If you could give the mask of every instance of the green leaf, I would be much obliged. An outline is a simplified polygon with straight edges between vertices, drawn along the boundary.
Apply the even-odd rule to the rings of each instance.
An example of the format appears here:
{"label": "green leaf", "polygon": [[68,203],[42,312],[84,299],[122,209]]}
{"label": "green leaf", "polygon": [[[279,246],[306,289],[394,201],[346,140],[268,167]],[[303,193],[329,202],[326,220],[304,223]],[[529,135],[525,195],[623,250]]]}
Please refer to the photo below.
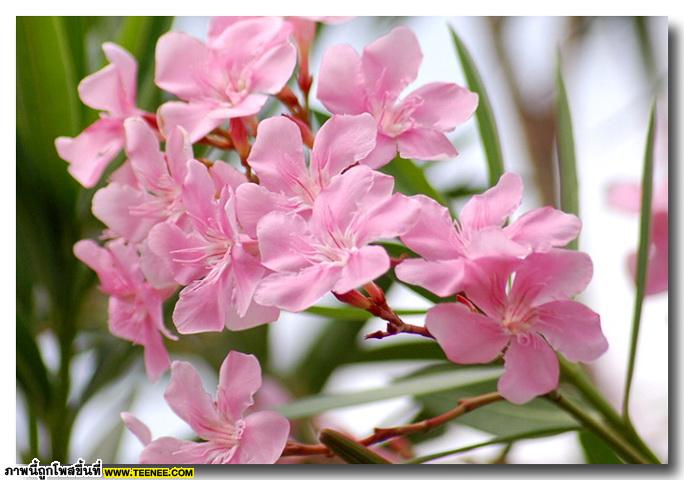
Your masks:
{"label": "green leaf", "polygon": [[414,458],[404,463],[407,464],[419,464],[440,458],[470,451],[487,446],[501,444],[508,444],[520,440],[548,437],[565,433],[576,430],[576,427],[568,427],[566,428],[554,428],[533,430],[512,435],[496,437],[490,440],[453,449],[439,452],[419,457]]}
{"label": "green leaf", "polygon": [[650,113],[642,178],[641,203],[641,214],[636,276],[636,292],[628,363],[623,402],[623,415],[629,419],[629,402],[634,371],[645,289],[650,247],[652,207],[653,173],[653,158],[655,129],[656,107],[654,103]]}
{"label": "green leaf", "polygon": [[16,322],[16,374],[18,383],[24,392],[31,411],[37,414],[45,414],[51,401],[52,391],[47,369],[44,363],[38,346],[25,320],[17,315]]}
{"label": "green leaf", "polygon": [[[557,131],[556,142],[560,180],[560,208],[565,212],[579,216],[579,191],[574,140],[571,112],[563,77],[561,60],[559,54],[556,75],[557,92],[556,99],[556,117]],[[567,248],[578,250],[578,238],[569,243]]]}
{"label": "green leaf", "polygon": [[381,345],[360,350],[345,360],[345,363],[359,363],[383,361],[410,360],[445,360],[445,354],[436,342],[433,341],[427,340],[406,341],[394,343],[379,342]]}
{"label": "green leaf", "polygon": [[[379,388],[364,391],[331,395],[319,395],[298,400],[278,408],[281,413],[291,419],[309,417],[333,409],[352,406],[404,396],[414,396],[474,386],[493,381],[499,376],[501,370],[483,367],[475,367],[446,372],[442,372],[404,380]],[[452,408],[455,401],[458,397],[454,397],[452,401]]]}
{"label": "green leaf", "polygon": [[305,313],[332,319],[346,321],[365,321],[371,318],[373,316],[368,312],[357,308],[341,307],[312,306],[302,313]]}
{"label": "green leaf", "polygon": [[398,156],[380,170],[384,173],[393,176],[395,180],[396,190],[407,195],[423,194],[432,198],[443,205],[448,206],[448,202],[445,197],[434,188],[427,179],[423,170],[410,160]]}
{"label": "green leaf", "polygon": [[609,446],[606,442],[594,434],[588,431],[580,431],[578,434],[578,439],[582,447],[587,464],[624,464]]}
{"label": "green leaf", "polygon": [[469,89],[479,95],[479,104],[475,113],[477,120],[480,135],[487,159],[489,175],[489,185],[493,187],[504,172],[504,164],[498,131],[492,109],[484,84],[474,62],[472,57],[462,41],[453,29],[449,27],[455,47],[463,69]]}
{"label": "green leaf", "polygon": [[339,457],[347,463],[352,464],[390,464],[390,462],[368,448],[339,432],[329,429],[324,429],[319,436],[320,441]]}

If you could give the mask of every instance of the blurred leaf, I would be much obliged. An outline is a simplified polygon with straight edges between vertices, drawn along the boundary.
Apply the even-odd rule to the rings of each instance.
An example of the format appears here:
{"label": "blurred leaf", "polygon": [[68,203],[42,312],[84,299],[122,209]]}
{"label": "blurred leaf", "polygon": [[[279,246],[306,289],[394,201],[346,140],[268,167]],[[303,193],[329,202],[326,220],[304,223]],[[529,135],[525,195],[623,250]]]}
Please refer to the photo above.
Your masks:
{"label": "blurred leaf", "polygon": [[487,446],[499,444],[509,444],[519,440],[548,437],[557,435],[575,430],[575,427],[569,427],[565,428],[557,428],[533,430],[517,434],[497,437],[486,441],[449,450],[443,451],[414,458],[406,462],[408,464],[419,464],[440,458],[470,451]]}
{"label": "blurred leaf", "polygon": [[16,370],[17,380],[24,392],[31,412],[45,414],[51,401],[52,391],[49,377],[38,346],[33,335],[24,319],[17,316],[16,321]]}
{"label": "blurred leaf", "polygon": [[106,337],[94,345],[90,348],[96,354],[95,364],[95,368],[88,383],[84,389],[79,400],[82,406],[99,391],[103,388],[115,382],[122,376],[129,372],[131,365],[137,356],[142,353],[141,347],[135,346],[129,343],[113,337]]}
{"label": "blurred leaf", "polygon": [[389,464],[390,462],[361,444],[341,433],[330,429],[324,429],[319,436],[320,441],[339,457],[347,463],[352,464]]}
{"label": "blurred leaf", "polygon": [[629,416],[629,402],[636,358],[644,295],[645,295],[650,246],[652,207],[653,173],[653,158],[655,129],[656,107],[654,103],[650,113],[641,186],[641,204],[639,242],[637,256],[635,304],[634,309],[626,380],[625,385],[623,403],[623,414]]}
{"label": "blurred leaf", "polygon": [[588,431],[580,431],[578,434],[578,438],[585,456],[586,462],[589,464],[624,464],[617,455],[616,455],[606,442],[594,434]]}
{"label": "blurred leaf", "polygon": [[77,96],[77,81],[64,21],[58,17],[17,17],[17,131],[20,143],[26,155],[22,158],[23,164],[19,164],[17,169],[29,171],[36,185],[49,186],[51,197],[65,209],[70,209],[78,186],[67,172],[65,162],[58,158],[54,146],[54,139],[61,135],[74,135],[80,131],[80,106]]}
{"label": "blurred leaf", "polygon": [[161,92],[154,83],[155,50],[158,38],[170,29],[175,17],[151,16],[131,16],[124,19],[118,39],[118,43],[132,53],[138,61],[138,85],[140,85],[138,97],[138,104],[141,108],[156,111],[161,102]]}
{"label": "blurred leaf", "polygon": [[466,47],[453,29],[449,27],[455,47],[459,57],[469,89],[479,95],[479,104],[475,113],[481,138],[488,163],[489,179],[489,185],[493,187],[504,172],[503,158],[498,131],[489,99],[484,84],[472,58]]}
{"label": "blurred leaf", "polygon": [[367,349],[360,350],[345,360],[345,363],[358,363],[384,361],[411,360],[445,360],[445,354],[435,341],[427,340],[417,340],[413,341],[405,341],[393,343],[386,343],[380,342],[382,345],[371,347]]}
{"label": "blurred leaf", "polygon": [[448,206],[448,202],[442,194],[435,190],[427,179],[423,170],[410,160],[398,156],[380,170],[384,173],[393,176],[395,180],[395,186],[396,190],[407,195],[423,194],[432,198],[443,205]]}
{"label": "blurred leaf", "polygon": [[404,380],[379,388],[364,391],[331,395],[325,394],[301,399],[278,408],[282,414],[292,419],[312,416],[333,409],[357,405],[404,396],[413,396],[445,391],[460,388],[471,387],[492,381],[498,377],[500,373],[499,369],[473,367],[466,369],[432,374]]}
{"label": "blurred leaf", "polygon": [[[556,76],[557,89],[556,102],[556,112],[557,134],[556,141],[560,180],[560,208],[565,212],[579,216],[579,191],[574,140],[571,112],[562,73],[562,64],[559,54]],[[578,250],[578,238],[568,244],[568,248]]]}
{"label": "blurred leaf", "polygon": [[[110,464],[116,461],[118,454],[126,428],[124,423],[117,414],[111,427],[101,436],[99,441],[93,445],[85,458],[101,459],[106,463]],[[115,410],[119,412],[130,411],[134,399],[136,394],[136,389],[132,389]]]}
{"label": "blurred leaf", "polygon": [[365,321],[372,318],[372,314],[364,310],[350,307],[337,307],[313,306],[302,312],[309,314],[337,320],[350,321]]}

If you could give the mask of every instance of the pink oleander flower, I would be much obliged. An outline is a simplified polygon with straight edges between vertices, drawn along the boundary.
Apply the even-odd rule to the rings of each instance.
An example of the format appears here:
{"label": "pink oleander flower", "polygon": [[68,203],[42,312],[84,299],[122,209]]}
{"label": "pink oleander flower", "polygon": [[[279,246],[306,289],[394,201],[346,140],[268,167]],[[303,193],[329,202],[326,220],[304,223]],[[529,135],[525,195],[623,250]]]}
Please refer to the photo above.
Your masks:
{"label": "pink oleander flower", "polygon": [[143,114],[136,106],[137,80],[137,63],[133,56],[118,45],[107,42],[101,46],[110,64],[82,80],[78,87],[80,97],[84,104],[102,112],[99,119],[74,138],[60,137],[54,141],[59,156],[70,164],[68,170],[72,176],[88,189],[96,185],[108,165],[118,154],[124,146],[124,129],[123,124],[126,118]]}
{"label": "pink oleander flower", "polygon": [[152,287],[146,282],[140,267],[138,255],[134,247],[120,239],[108,242],[104,248],[89,240],[82,240],[76,243],[73,249],[76,257],[96,272],[100,282],[100,289],[110,296],[108,310],[110,331],[117,336],[143,346],[146,370],[149,378],[156,381],[169,365],[169,357],[161,336],[177,340],[164,326],[162,306],[164,301],[173,293],[173,289],[158,290]]}
{"label": "pink oleander flower", "polygon": [[381,167],[393,159],[398,152],[402,157],[423,160],[439,160],[453,157],[459,154],[445,134],[467,120],[477,108],[478,95],[454,83],[430,83],[414,91],[404,98],[399,100],[400,93],[416,79],[423,55],[415,35],[407,27],[397,27],[365,48],[361,57],[350,45],[338,45],[327,50],[321,64],[317,96],[330,112],[337,114],[359,114],[368,111],[376,119],[378,132],[376,149],[362,162],[374,168]]}
{"label": "pink oleander flower", "polygon": [[279,313],[277,309],[262,306],[253,302],[253,293],[266,270],[260,263],[256,241],[243,232],[237,220],[234,189],[238,186],[227,184],[218,190],[208,168],[199,162],[191,162],[188,166],[188,173],[183,192],[183,202],[190,218],[190,225],[185,229],[170,220],[153,227],[148,236],[148,246],[156,256],[168,259],[176,282],[186,286],[181,292],[173,313],[173,319],[179,333],[190,333],[220,331],[225,327],[231,330],[242,330],[276,320]]}
{"label": "pink oleander flower", "polygon": [[375,123],[369,114],[354,116],[332,116],[321,128],[316,136],[308,165],[306,160],[300,130],[296,123],[284,117],[273,117],[260,122],[255,143],[252,147],[248,162],[259,178],[260,184],[244,184],[236,192],[241,207],[238,213],[240,221],[248,231],[255,232],[257,223],[260,218],[273,210],[296,211],[307,217],[316,198],[330,183],[335,176],[363,159],[375,146]]}
{"label": "pink oleander flower", "polygon": [[[669,259],[669,239],[668,186],[668,180],[667,175],[654,191],[652,201],[652,217],[650,247],[645,291],[645,295],[654,295],[668,290]],[[641,196],[641,186],[636,183],[625,182],[612,185],[609,194],[609,203],[615,207],[629,213],[640,214]],[[633,252],[628,256],[627,263],[632,278],[636,278],[637,252]]]}
{"label": "pink oleander flower", "polygon": [[124,181],[114,181],[94,194],[92,206],[93,214],[105,224],[113,234],[135,243],[142,241],[153,226],[167,219],[178,220],[185,210],[181,199],[181,195],[187,171],[187,163],[194,162],[192,148],[182,129],[177,128],[169,135],[166,145],[166,155],[159,150],[159,142],[155,131],[140,117],[128,118],[124,123],[126,147],[131,176]]}
{"label": "pink oleander flower", "polygon": [[496,185],[482,194],[473,196],[463,208],[458,220],[454,221],[447,209],[430,198],[420,195],[412,197],[421,204],[421,213],[415,227],[400,237],[403,243],[423,258],[417,259],[407,259],[396,266],[396,274],[400,280],[423,287],[443,297],[460,292],[468,275],[468,266],[471,261],[481,257],[501,255],[516,257],[522,257],[534,251],[541,252],[565,245],[578,236],[582,222],[575,216],[550,207],[537,208],[526,213],[508,225],[504,227],[507,218],[518,208],[522,200],[523,184],[519,176],[512,173],[504,173]]}
{"label": "pink oleander flower", "polygon": [[187,423],[204,442],[195,442],[169,437],[162,437],[152,440],[150,429],[129,412],[122,412],[121,416],[128,429],[145,445],[140,456],[140,463],[147,464],[273,464],[278,460],[287,442],[290,426],[286,418],[272,411],[259,411],[245,416],[245,410],[253,404],[253,396],[261,387],[261,371],[258,361],[254,356],[233,351],[228,354],[221,367],[216,397],[212,398],[203,388],[201,378],[189,362],[175,361],[171,367],[171,379],[164,396],[167,403],[176,414]]}
{"label": "pink oleander flower", "polygon": [[[559,351],[572,361],[586,362],[595,360],[607,350],[608,345],[601,329],[599,315],[584,305],[570,299],[585,289],[591,278],[593,269],[590,257],[584,253],[567,250],[553,249],[544,253],[533,253],[523,260],[498,257],[489,257],[478,260],[471,273],[465,290],[469,298],[482,312],[474,311],[462,304],[446,303],[435,306],[427,313],[426,326],[451,361],[460,364],[489,363],[504,352],[505,371],[498,383],[498,391],[510,402],[521,404],[557,388],[559,379],[559,365],[554,349]],[[512,285],[508,288],[509,277],[514,274]]]}
{"label": "pink oleander flower", "polygon": [[315,198],[310,221],[293,212],[274,211],[262,218],[257,227],[262,263],[275,272],[261,281],[255,296],[257,301],[265,305],[274,305],[290,311],[301,311],[312,305],[329,291],[344,293],[361,286],[385,273],[390,267],[390,259],[383,247],[369,244],[380,239],[396,237],[405,233],[415,223],[418,213],[418,203],[400,194],[392,194],[394,181],[392,177],[376,172],[365,166],[356,166],[333,179],[327,188]]}
{"label": "pink oleander flower", "polygon": [[296,61],[296,48],[288,41],[292,28],[280,18],[264,17],[243,19],[233,23],[206,44],[184,33],[172,32],[163,35],[157,43],[155,80],[158,86],[184,100],[168,102],[160,107],[159,115],[162,131],[166,134],[181,125],[188,132],[191,141],[195,142],[230,118],[239,118],[254,115],[259,112],[270,94],[275,94],[282,89],[292,74]]}

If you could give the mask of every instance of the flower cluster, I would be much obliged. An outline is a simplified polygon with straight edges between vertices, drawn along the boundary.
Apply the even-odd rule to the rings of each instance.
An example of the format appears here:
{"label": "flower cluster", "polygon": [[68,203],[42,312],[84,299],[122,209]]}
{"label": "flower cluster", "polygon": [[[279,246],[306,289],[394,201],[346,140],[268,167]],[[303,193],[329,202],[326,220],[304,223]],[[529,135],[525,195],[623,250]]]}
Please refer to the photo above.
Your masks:
{"label": "flower cluster", "polygon": [[[348,45],[333,46],[324,55],[318,77],[317,97],[333,115],[314,132],[307,98],[311,84],[308,57],[316,20],[337,23],[331,18],[223,17],[213,19],[206,43],[180,32],[166,33],[156,43],[156,86],[177,97],[152,113],[136,108],[136,64],[131,55],[112,43],[103,46],[110,64],[82,81],[78,89],[84,103],[103,112],[100,119],[75,138],[59,138],[55,144],[73,176],[86,188],[96,185],[122,148],[126,158],[93,197],[92,212],[105,226],[103,247],[88,239],[75,245],[75,255],[98,273],[102,291],[109,296],[109,322],[112,333],[144,347],[148,376],[156,380],[171,364],[162,339],[177,339],[164,325],[162,303],[179,291],[172,322],[179,334],[247,329],[277,320],[280,310],[299,312],[312,306],[329,292],[359,307],[384,297],[373,282],[395,268],[396,277],[448,299],[427,312],[426,327],[452,361],[463,364],[491,362],[503,354],[506,370],[499,383],[499,393],[512,402],[523,403],[558,386],[557,349],[573,361],[592,361],[607,349],[597,314],[573,299],[591,280],[593,266],[587,254],[561,249],[580,233],[580,219],[547,206],[506,222],[521,203],[523,186],[520,176],[507,172],[492,189],[471,198],[455,222],[446,207],[423,195],[409,196],[395,192],[394,178],[376,170],[397,157],[428,161],[449,159],[459,154],[446,135],[471,117],[478,105],[478,95],[454,83],[430,83],[400,97],[417,76],[423,54],[413,32],[401,26],[368,45],[360,55]],[[145,446],[140,461],[156,463],[274,463],[284,448],[289,429],[287,421],[276,413],[258,412],[241,418],[260,384],[260,369],[255,357],[232,352],[222,366],[217,397],[212,401],[189,363],[173,361],[166,401],[206,442],[196,443],[165,437],[152,441],[149,430],[129,413],[122,417]],[[195,158],[192,147],[199,144],[235,152],[240,162]],[[393,260],[379,240],[400,241],[419,257]],[[277,100],[290,110],[286,115],[263,118],[264,105]],[[303,101],[286,85],[295,72]]]}

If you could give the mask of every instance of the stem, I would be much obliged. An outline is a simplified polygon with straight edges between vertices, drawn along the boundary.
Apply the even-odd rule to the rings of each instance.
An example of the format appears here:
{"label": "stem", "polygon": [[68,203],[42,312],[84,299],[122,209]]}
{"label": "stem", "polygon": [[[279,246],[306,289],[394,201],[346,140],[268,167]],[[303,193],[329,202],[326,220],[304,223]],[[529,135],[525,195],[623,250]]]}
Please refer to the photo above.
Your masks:
{"label": "stem", "polygon": [[617,453],[626,461],[637,464],[648,464],[652,463],[618,434],[607,426],[603,424],[587,413],[583,408],[562,395],[558,391],[554,391],[544,397],[556,404],[575,418],[590,431],[594,433],[608,443],[613,449]]}
{"label": "stem", "polygon": [[586,400],[600,412],[608,423],[614,428],[628,437],[630,441],[636,445],[643,454],[649,458],[652,463],[661,463],[659,459],[650,449],[639,435],[631,424],[626,424],[623,418],[598,390],[595,385],[591,382],[582,368],[569,362],[563,357],[559,355],[561,374],[566,381],[576,387]]}
{"label": "stem", "polygon": [[[473,410],[504,399],[497,392],[493,392],[470,398],[461,399],[456,407],[440,415],[418,422],[402,426],[387,428],[376,428],[372,434],[358,441],[362,445],[367,446],[386,441],[393,438],[427,431],[444,424]],[[330,454],[330,450],[324,445],[317,444],[313,445],[307,445],[292,442],[294,443],[288,443],[282,455],[285,456],[308,455],[323,454]]]}

